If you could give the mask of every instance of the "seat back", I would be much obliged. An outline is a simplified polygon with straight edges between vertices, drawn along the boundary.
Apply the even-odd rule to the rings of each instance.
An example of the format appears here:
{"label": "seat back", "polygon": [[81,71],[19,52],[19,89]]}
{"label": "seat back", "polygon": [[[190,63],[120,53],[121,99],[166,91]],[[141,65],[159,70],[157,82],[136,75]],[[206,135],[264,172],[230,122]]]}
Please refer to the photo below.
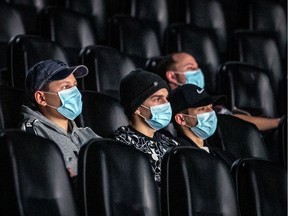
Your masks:
{"label": "seat back", "polygon": [[107,25],[108,19],[114,15],[114,14],[121,13],[123,8],[121,3],[124,1],[118,0],[85,0],[85,2],[77,0],[66,0],[66,7],[69,9],[91,17],[93,21],[95,30],[96,31],[97,39],[98,44],[107,44]]}
{"label": "seat back", "polygon": [[81,92],[82,94],[83,107],[82,112],[76,119],[77,125],[84,127],[90,127],[94,132],[103,137],[110,137],[115,130],[119,127],[124,125],[128,125],[128,120],[125,114],[123,109],[120,104],[119,100],[109,96],[99,93],[91,91],[85,90]]}
{"label": "seat back", "polygon": [[86,65],[89,69],[89,73],[86,77],[82,78],[80,83],[80,88],[87,90],[93,90],[99,92],[118,98],[119,87],[121,79],[131,71],[136,69],[135,65],[129,56],[119,52],[118,50],[111,47],[105,46],[88,46],[81,50],[80,59],[82,64]]}
{"label": "seat back", "polygon": [[115,215],[119,216],[138,215],[156,216],[160,215],[159,209],[158,189],[154,180],[152,171],[148,157],[143,153],[125,144],[109,139],[96,139],[89,142],[81,148],[79,156],[79,181],[80,197],[83,197],[80,201],[82,211],[82,215],[90,216],[95,215],[111,216]]}
{"label": "seat back", "polygon": [[0,215],[27,216],[37,216],[41,215],[46,216],[74,216],[78,215],[68,175],[64,163],[63,157],[57,145],[51,141],[22,131],[13,130],[9,131],[2,131],[0,137],[0,190],[2,195],[0,199]]}
{"label": "seat back", "polygon": [[196,28],[192,26],[185,24],[173,24],[168,27],[166,31],[165,49],[167,54],[175,52],[179,52],[183,51],[189,53],[194,57],[201,68],[204,74],[205,78],[205,89],[211,94],[217,94],[217,74],[220,63],[225,62],[221,57],[217,47],[215,35],[208,30]]}
{"label": "seat back", "polygon": [[259,159],[244,158],[234,163],[232,167],[232,172],[235,181],[239,205],[241,215],[269,216],[270,215],[280,216],[287,215],[287,171],[282,167],[277,166],[271,162],[265,160]]}
{"label": "seat back", "polygon": [[[279,47],[280,55],[284,59],[287,55],[286,50],[287,52],[287,10],[285,12],[285,6],[278,1],[268,0],[250,0],[248,8],[249,14],[248,12],[249,20],[249,28],[252,30],[267,32],[272,32],[275,36],[278,47]],[[287,9],[287,5],[286,8]]]}
{"label": "seat back", "polygon": [[[87,46],[96,44],[97,37],[96,36],[96,27],[93,22],[92,18],[86,15],[78,13],[74,11],[63,8],[50,7],[43,10],[40,15],[40,34],[45,37],[53,41],[58,43],[66,50],[72,60],[73,59],[75,63],[78,61],[78,56],[81,49]],[[73,25],[70,24],[73,23]]]}
{"label": "seat back", "polygon": [[108,36],[109,40],[108,44],[123,53],[130,56],[134,61],[138,67],[144,67],[147,59],[152,57],[161,55],[161,45],[156,33],[149,25],[145,20],[142,20],[128,16],[122,15],[118,15],[112,17],[109,21],[109,30]]}
{"label": "seat back", "polygon": [[247,111],[252,115],[257,116],[276,117],[278,114],[275,95],[269,78],[266,71],[257,67],[248,64],[236,62],[225,62],[219,70],[220,82],[219,87],[221,87],[220,92],[228,96],[228,100],[227,105],[233,110],[241,109]]}
{"label": "seat back", "polygon": [[274,35],[269,34],[265,34],[261,32],[238,31],[235,35],[236,41],[238,48],[238,60],[249,64],[254,65],[265,70],[271,82],[272,87],[276,97],[279,93],[279,86],[282,79],[286,72],[283,70],[281,58],[278,46],[277,46]]}
{"label": "seat back", "polygon": [[179,15],[179,20],[186,23],[203,29],[208,29],[212,31],[216,38],[217,44],[217,48],[224,59],[228,56],[227,51],[230,46],[232,38],[232,34],[234,30],[237,16],[235,2],[237,1],[221,0],[205,0],[201,1],[193,0],[189,0],[179,1],[175,0],[176,6],[176,11]]}
{"label": "seat back", "polygon": [[132,1],[127,1],[125,2],[130,2],[129,7],[129,14],[133,17],[139,18],[140,19],[149,21],[151,25],[150,26],[154,29],[158,36],[160,40],[161,41],[162,41],[164,34],[164,33],[170,22],[170,18],[169,13],[170,13],[167,0],[160,0],[156,1],[152,0],[144,0],[140,1],[134,0],[130,0]]}
{"label": "seat back", "polygon": [[39,36],[27,35],[18,35],[11,40],[9,45],[8,52],[8,70],[11,75],[11,86],[24,89],[25,87],[25,78],[28,71],[30,67],[32,67],[36,63],[42,60],[53,59],[57,59],[62,61],[68,64],[71,63],[66,53],[60,45],[45,38]]}
{"label": "seat back", "polygon": [[161,206],[163,215],[175,216],[182,215],[188,216],[197,215],[221,215],[225,216],[238,215],[238,209],[235,191],[232,178],[230,175],[229,168],[220,160],[203,150],[198,148],[184,146],[180,147],[176,147],[165,153],[162,163],[162,183],[161,190],[162,204]]}
{"label": "seat back", "polygon": [[269,160],[271,159],[270,155],[263,137],[262,135],[255,125],[231,115],[219,114],[217,115],[218,123],[216,131],[213,136],[209,137],[207,140],[211,146],[215,146],[223,150],[228,152],[233,155],[235,159],[238,159],[248,157],[257,157]]}
{"label": "seat back", "polygon": [[0,2],[0,79],[1,83],[0,84],[9,84],[9,76],[7,73],[7,50],[8,44],[11,38],[19,34],[24,34],[25,32],[24,26],[20,15],[16,9],[9,5],[3,2]]}
{"label": "seat back", "polygon": [[31,101],[30,100],[26,95],[26,94],[25,90],[11,87],[1,87],[0,90],[0,129],[17,128],[19,123],[22,119],[21,112],[21,108],[22,104],[27,105],[31,105]]}

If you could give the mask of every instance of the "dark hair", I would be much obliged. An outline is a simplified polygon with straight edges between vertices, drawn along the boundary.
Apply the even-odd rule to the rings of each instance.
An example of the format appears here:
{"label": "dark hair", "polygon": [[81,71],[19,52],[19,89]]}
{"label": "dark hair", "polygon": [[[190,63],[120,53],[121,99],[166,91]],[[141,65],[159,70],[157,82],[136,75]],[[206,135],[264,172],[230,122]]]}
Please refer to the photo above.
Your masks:
{"label": "dark hair", "polygon": [[174,53],[167,55],[163,57],[163,58],[159,63],[156,68],[157,74],[163,79],[167,82],[166,73],[167,70],[173,70],[174,68],[174,64],[176,63],[173,58],[173,57],[175,53]]}

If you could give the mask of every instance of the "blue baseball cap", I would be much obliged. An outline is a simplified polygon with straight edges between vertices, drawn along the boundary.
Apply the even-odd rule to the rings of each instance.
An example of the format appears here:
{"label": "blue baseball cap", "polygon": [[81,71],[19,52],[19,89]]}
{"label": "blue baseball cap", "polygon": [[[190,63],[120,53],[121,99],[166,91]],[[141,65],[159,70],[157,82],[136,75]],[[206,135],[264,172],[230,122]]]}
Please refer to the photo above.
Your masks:
{"label": "blue baseball cap", "polygon": [[86,66],[82,65],[74,66],[70,67],[62,61],[54,59],[50,59],[52,60],[48,60],[40,61],[30,68],[27,74],[25,84],[28,95],[34,95],[35,92],[42,89],[49,81],[53,81],[60,80],[64,79],[73,73],[75,77],[76,78],[80,78],[86,76],[88,73],[88,69]]}

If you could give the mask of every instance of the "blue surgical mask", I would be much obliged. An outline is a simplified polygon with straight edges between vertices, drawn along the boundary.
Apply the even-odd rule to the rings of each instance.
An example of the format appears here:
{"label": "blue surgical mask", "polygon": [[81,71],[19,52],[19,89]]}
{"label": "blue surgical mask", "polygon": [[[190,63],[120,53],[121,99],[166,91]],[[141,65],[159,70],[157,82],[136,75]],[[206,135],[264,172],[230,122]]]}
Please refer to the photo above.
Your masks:
{"label": "blue surgical mask", "polygon": [[47,104],[49,106],[53,108],[57,109],[57,111],[68,119],[73,120],[82,112],[82,96],[80,92],[76,86],[74,86],[74,87],[57,92],[59,93],[44,92],[47,93],[54,94],[58,94],[59,97],[61,101],[62,105],[59,107],[58,108]]}
{"label": "blue surgical mask", "polygon": [[195,70],[187,71],[184,73],[186,80],[185,84],[192,84],[196,85],[201,88],[204,88],[204,77],[203,73],[201,69],[199,69]]}
{"label": "blue surgical mask", "polygon": [[143,116],[140,113],[140,116],[144,118],[147,124],[152,128],[156,130],[159,130],[165,127],[170,123],[172,115],[172,111],[171,106],[169,102],[166,103],[154,106],[151,106],[150,108],[143,105],[140,105],[148,110],[149,108],[152,115],[151,119],[148,119]]}
{"label": "blue surgical mask", "polygon": [[[194,127],[189,126],[190,129],[195,135],[204,140],[213,135],[216,130],[217,126],[217,117],[215,111],[210,111],[212,112],[207,112],[199,114],[197,114],[196,119],[197,117],[197,125]],[[195,116],[192,116],[186,115],[190,117],[195,117]]]}

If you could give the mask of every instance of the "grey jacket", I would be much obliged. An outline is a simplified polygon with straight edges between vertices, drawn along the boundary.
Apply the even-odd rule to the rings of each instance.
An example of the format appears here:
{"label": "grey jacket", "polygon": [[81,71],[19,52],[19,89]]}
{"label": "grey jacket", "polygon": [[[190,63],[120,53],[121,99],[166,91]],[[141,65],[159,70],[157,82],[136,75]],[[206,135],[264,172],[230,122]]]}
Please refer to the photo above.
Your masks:
{"label": "grey jacket", "polygon": [[35,111],[28,107],[24,105],[22,107],[22,112],[24,117],[23,121],[21,125],[21,130],[28,131],[33,130],[34,134],[51,140],[55,142],[59,147],[63,155],[66,167],[70,170],[75,174],[77,174],[77,159],[80,147],[88,141],[93,138],[99,138],[99,136],[93,132],[91,128],[86,127],[82,128],[77,127],[74,121],[70,121],[71,133],[69,133],[42,115],[39,111]]}

